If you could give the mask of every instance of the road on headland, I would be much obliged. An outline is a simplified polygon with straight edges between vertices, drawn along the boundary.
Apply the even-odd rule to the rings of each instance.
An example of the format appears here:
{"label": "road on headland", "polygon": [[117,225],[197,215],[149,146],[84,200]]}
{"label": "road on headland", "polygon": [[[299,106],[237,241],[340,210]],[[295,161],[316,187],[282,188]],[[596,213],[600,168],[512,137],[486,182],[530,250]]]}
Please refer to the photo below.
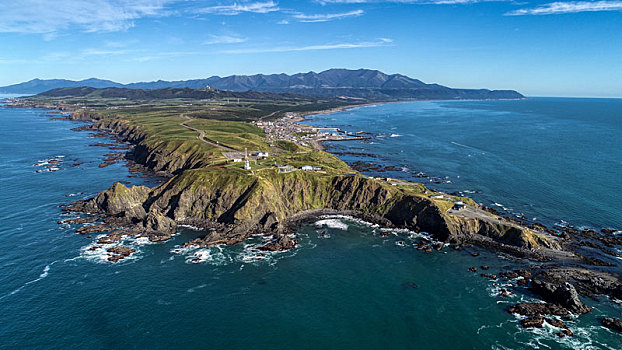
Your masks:
{"label": "road on headland", "polygon": [[203,130],[197,129],[186,124],[189,122],[194,120],[193,118],[189,117],[184,114],[181,114],[180,117],[186,119],[188,119],[179,124],[179,125],[188,129],[199,133],[198,138],[202,141],[219,148],[229,151],[238,151],[240,150],[224,145],[223,145],[216,141],[211,140],[205,137],[205,133]]}

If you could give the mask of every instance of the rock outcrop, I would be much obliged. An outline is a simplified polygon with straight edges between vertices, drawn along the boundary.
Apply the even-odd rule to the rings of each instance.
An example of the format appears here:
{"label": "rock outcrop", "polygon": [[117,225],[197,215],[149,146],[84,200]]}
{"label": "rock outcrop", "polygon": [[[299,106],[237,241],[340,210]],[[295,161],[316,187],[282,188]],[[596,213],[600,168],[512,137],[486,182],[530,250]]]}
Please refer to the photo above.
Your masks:
{"label": "rock outcrop", "polygon": [[622,333],[622,319],[616,318],[603,318],[602,321],[602,325],[612,330],[617,332]]}
{"label": "rock outcrop", "polygon": [[324,175],[296,172],[286,174],[268,173],[259,177],[235,170],[224,170],[188,169],[173,177],[166,183],[151,190],[142,186],[126,187],[118,182],[89,201],[77,205],[72,209],[114,216],[118,225],[130,225],[134,231],[147,232],[151,240],[165,240],[174,232],[177,224],[188,224],[208,229],[217,229],[203,238],[205,244],[235,244],[256,233],[281,235],[290,231],[291,225],[308,213],[329,210],[348,213],[391,226],[429,232],[438,240],[457,243],[486,240],[502,246],[509,246],[526,251],[540,247],[555,248],[556,244],[544,235],[491,216],[468,218],[448,214],[432,200],[421,194],[362,176]]}
{"label": "rock outcrop", "polygon": [[582,302],[574,286],[566,281],[563,285],[558,285],[537,279],[532,280],[532,290],[539,295],[545,300],[565,308],[571,312],[577,314],[581,314],[589,312],[591,309]]}
{"label": "rock outcrop", "polygon": [[268,251],[280,251],[289,250],[294,248],[296,243],[287,235],[275,235],[270,242],[258,248],[261,250]]}

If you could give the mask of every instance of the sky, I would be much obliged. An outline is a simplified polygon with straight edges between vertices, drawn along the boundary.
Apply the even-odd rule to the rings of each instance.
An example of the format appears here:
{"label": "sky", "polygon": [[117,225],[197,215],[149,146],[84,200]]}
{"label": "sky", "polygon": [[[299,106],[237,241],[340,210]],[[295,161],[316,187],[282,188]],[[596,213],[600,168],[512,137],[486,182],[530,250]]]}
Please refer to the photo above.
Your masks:
{"label": "sky", "polygon": [[400,73],[426,82],[461,88],[515,89],[529,96],[622,97],[622,0],[568,1],[414,0],[22,0],[0,0],[0,86],[22,82],[35,78],[47,79],[58,78],[77,80],[94,77],[125,83],[140,81],[193,79],[237,74],[317,72],[332,68],[377,69],[387,73]]}

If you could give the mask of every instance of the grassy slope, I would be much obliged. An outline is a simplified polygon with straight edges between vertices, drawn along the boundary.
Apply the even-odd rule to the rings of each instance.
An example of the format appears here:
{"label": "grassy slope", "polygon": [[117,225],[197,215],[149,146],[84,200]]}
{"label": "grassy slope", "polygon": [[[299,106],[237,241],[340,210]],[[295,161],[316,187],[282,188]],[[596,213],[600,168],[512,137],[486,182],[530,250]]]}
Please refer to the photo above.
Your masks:
{"label": "grassy slope", "polygon": [[[263,130],[244,122],[259,118],[276,118],[284,111],[317,110],[322,108],[335,107],[335,103],[323,101],[315,104],[304,101],[272,101],[236,100],[235,104],[224,101],[192,101],[178,99],[149,101],[129,101],[121,99],[106,99],[96,98],[84,100],[71,99],[42,100],[48,103],[71,105],[78,103],[105,118],[110,122],[119,120],[140,130],[144,138],[141,142],[150,149],[171,158],[184,158],[191,157],[204,160],[193,164],[211,164],[200,169],[186,170],[171,181],[182,187],[189,187],[199,192],[207,188],[238,189],[259,184],[257,188],[274,189],[273,194],[282,193],[277,188],[298,188],[299,194],[289,199],[295,201],[285,204],[300,209],[323,208],[326,195],[332,193],[331,184],[335,177],[355,173],[357,177],[366,178],[350,168],[335,156],[329,153],[283,141],[277,142],[273,147],[265,142]],[[197,132],[182,126],[183,122],[192,127],[204,131],[207,139],[242,151],[245,147],[250,151],[262,150],[271,152],[271,158],[252,163],[252,171],[241,170],[241,163],[226,164],[222,149],[200,140]],[[420,184],[406,183],[395,186],[377,179],[377,185],[388,189],[396,196],[412,195],[432,200],[442,213],[453,206],[452,199],[430,199],[434,193]],[[282,175],[274,168],[273,164],[288,164],[298,168],[304,165],[321,166],[324,171],[320,173],[298,171]],[[314,195],[301,195],[309,187],[315,189]],[[460,198],[470,204],[474,204],[470,198]],[[277,202],[281,203],[285,196],[280,196]],[[381,212],[382,208],[372,209]]]}

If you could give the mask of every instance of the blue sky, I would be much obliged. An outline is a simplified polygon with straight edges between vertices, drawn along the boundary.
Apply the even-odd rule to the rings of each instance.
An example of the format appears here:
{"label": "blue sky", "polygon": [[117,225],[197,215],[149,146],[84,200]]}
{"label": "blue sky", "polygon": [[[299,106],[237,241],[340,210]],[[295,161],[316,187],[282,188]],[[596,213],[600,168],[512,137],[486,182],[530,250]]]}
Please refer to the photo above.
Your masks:
{"label": "blue sky", "polygon": [[373,0],[244,0],[234,1],[200,0],[1,0],[0,5],[0,86],[38,78],[56,78],[79,79],[94,77],[124,82],[202,78],[217,75],[319,71],[335,67],[378,69],[388,73],[401,73],[430,83],[434,82],[453,87],[475,88],[514,89],[531,96],[583,96],[622,97],[622,0],[584,1]]}

